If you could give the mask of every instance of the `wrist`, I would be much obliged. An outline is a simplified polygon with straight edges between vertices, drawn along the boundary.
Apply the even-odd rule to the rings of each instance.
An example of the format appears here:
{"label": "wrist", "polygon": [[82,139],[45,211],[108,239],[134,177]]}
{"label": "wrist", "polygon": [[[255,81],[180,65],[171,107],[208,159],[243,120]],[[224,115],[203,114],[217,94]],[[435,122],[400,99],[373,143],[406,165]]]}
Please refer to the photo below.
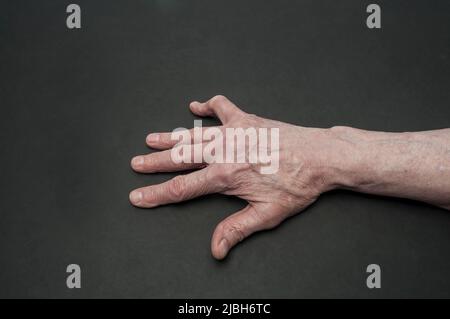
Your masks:
{"label": "wrist", "polygon": [[392,150],[390,144],[400,140],[403,146],[407,145],[408,133],[390,133],[366,131],[349,127],[337,126],[328,129],[306,128],[300,127],[301,144],[297,146],[299,151],[297,154],[300,159],[300,163],[304,162],[308,163],[311,182],[320,193],[339,188],[359,191],[374,187],[386,181],[386,163],[393,163],[391,154]]}
{"label": "wrist", "polygon": [[[300,163],[306,163],[310,177],[310,184],[320,193],[326,192],[338,188],[350,188],[358,183],[355,178],[355,172],[358,165],[361,150],[347,137],[354,134],[353,129],[348,127],[335,127],[327,129],[309,128],[299,127],[301,139],[299,140],[297,156],[300,160],[298,165],[304,166]],[[302,170],[304,175],[306,170]]]}
{"label": "wrist", "polygon": [[340,126],[336,126],[326,130],[326,134],[329,141],[325,161],[326,172],[329,190],[340,188],[357,190],[360,185],[369,185],[374,183],[374,176],[369,174],[370,160],[370,139],[369,132],[349,127]]}

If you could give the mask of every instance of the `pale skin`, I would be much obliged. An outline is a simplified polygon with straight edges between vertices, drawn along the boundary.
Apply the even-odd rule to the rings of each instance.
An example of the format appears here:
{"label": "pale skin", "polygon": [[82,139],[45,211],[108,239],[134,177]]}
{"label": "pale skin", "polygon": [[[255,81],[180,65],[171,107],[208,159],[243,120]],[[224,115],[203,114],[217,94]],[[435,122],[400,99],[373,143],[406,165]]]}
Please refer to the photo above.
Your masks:
{"label": "pale skin", "polygon": [[260,174],[260,164],[192,163],[175,164],[171,159],[170,152],[177,142],[171,139],[171,133],[153,133],[146,137],[147,146],[161,151],[134,157],[130,164],[137,173],[169,172],[196,169],[192,173],[180,175],[164,183],[136,189],[130,193],[130,202],[137,207],[148,208],[187,200],[204,195],[214,193],[236,196],[249,203],[245,208],[231,215],[217,225],[212,237],[211,246],[212,255],[217,259],[224,259],[232,247],[255,232],[274,228],[287,218],[300,212],[313,203],[322,193],[335,189],[347,189],[363,193],[406,198],[426,202],[450,210],[450,129],[419,132],[391,133],[367,131],[348,127],[334,127],[327,129],[302,127],[263,118],[244,112],[224,96],[216,96],[204,103],[192,102],[189,107],[196,116],[216,116],[222,123],[221,130],[230,127],[279,128],[279,168],[276,173],[268,175]]}

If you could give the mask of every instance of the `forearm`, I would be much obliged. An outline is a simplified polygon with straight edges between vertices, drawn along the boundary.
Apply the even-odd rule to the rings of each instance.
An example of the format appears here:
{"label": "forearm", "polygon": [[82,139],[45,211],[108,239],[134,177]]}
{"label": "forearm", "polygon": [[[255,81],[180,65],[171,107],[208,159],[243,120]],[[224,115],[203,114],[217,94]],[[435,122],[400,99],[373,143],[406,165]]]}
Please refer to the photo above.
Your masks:
{"label": "forearm", "polygon": [[335,172],[335,187],[343,188],[371,194],[400,197],[424,201],[450,210],[450,129],[432,131],[408,133],[395,133],[373,132],[344,127],[335,127],[330,129],[329,133],[341,149],[339,153],[340,159],[340,166]]}

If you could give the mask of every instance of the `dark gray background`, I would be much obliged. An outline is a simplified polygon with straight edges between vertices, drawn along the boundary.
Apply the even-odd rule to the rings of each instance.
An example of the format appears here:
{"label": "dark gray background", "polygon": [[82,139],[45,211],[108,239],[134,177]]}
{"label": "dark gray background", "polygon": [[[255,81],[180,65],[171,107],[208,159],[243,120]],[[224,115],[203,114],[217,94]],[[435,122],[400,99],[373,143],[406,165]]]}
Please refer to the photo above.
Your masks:
{"label": "dark gray background", "polygon": [[[218,263],[210,255],[210,237],[217,222],[245,205],[239,200],[218,195],[150,210],[137,209],[128,204],[128,192],[134,188],[167,180],[172,174],[137,175],[128,167],[132,155],[147,152],[144,140],[147,133],[192,126],[194,118],[186,107],[191,100],[204,100],[216,94],[225,94],[246,111],[270,118],[306,126],[348,125],[372,130],[411,131],[450,127],[450,1],[375,1],[382,6],[382,30],[369,30],[365,25],[367,1],[196,1],[174,0],[144,1],[74,1],[82,7],[82,30],[69,30],[65,26],[67,1],[0,1],[0,105],[1,109],[0,297],[320,297],[450,297],[450,213],[416,202],[337,191],[325,195],[312,207],[275,230],[255,235],[235,248],[226,260]],[[371,262],[382,266],[382,289],[367,290],[365,268]],[[65,269],[70,262],[82,266],[82,289],[67,290]]]}

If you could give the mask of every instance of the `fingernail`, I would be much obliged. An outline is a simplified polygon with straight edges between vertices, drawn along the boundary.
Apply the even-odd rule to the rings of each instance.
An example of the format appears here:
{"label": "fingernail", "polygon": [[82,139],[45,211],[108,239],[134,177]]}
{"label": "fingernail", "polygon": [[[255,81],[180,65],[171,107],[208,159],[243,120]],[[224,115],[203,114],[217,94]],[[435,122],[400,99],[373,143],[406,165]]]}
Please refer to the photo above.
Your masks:
{"label": "fingernail", "polygon": [[137,156],[132,159],[132,166],[134,167],[136,167],[140,166],[144,164],[144,157],[142,156]]}
{"label": "fingernail", "polygon": [[147,142],[150,143],[156,143],[158,142],[160,138],[159,134],[155,133],[154,133],[147,135]]}
{"label": "fingernail", "polygon": [[141,201],[143,196],[142,192],[138,191],[132,191],[129,196],[130,200],[133,204],[139,204]]}
{"label": "fingernail", "polygon": [[220,252],[221,252],[222,258],[224,258],[226,256],[229,249],[229,245],[227,239],[223,238],[219,243],[218,247]]}

